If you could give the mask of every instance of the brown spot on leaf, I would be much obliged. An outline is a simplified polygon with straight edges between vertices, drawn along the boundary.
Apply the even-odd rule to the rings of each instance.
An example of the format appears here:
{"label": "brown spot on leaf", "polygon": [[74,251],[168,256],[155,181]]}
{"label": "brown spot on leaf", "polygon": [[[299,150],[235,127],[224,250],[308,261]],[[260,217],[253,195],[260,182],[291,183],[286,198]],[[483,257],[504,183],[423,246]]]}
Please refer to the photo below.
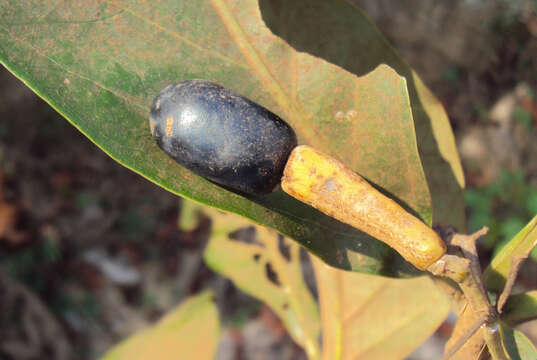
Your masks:
{"label": "brown spot on leaf", "polygon": [[269,281],[273,283],[273,284],[277,286],[281,286],[278,275],[276,272],[273,268],[271,263],[269,262],[268,261],[265,265],[265,273]]}
{"label": "brown spot on leaf", "polygon": [[278,247],[280,254],[284,257],[287,262],[291,262],[291,257],[290,246],[291,245],[287,244],[285,239],[282,235],[278,235]]}

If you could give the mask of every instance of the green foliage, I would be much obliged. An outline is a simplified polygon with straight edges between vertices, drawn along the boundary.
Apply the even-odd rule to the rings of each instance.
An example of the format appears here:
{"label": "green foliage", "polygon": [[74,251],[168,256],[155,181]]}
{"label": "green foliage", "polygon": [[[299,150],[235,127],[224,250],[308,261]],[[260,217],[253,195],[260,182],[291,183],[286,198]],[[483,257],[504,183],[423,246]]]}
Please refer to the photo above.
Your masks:
{"label": "green foliage", "polygon": [[[427,223],[449,223],[463,228],[462,201],[463,176],[448,119],[441,105],[404,61],[400,59],[368,19],[355,7],[344,1],[301,1],[214,0],[143,2],[124,0],[103,3],[96,0],[85,1],[83,6],[68,2],[59,4],[29,0],[0,3],[0,61],[116,161],[172,192],[211,206],[239,214],[291,237],[330,264],[343,269],[399,276],[413,273],[394,252],[382,243],[334,220],[291,198],[281,191],[262,197],[248,197],[228,191],[190,172],[169,159],[156,145],[150,135],[148,123],[149,105],[156,94],[167,85],[178,80],[202,78],[219,83],[261,104],[288,121],[297,133],[299,140],[339,159],[416,213]],[[146,217],[127,213],[122,225],[129,237],[139,238],[136,223]]]}
{"label": "green foliage", "polygon": [[537,350],[530,340],[521,332],[513,329],[501,323],[500,329],[503,344],[509,355],[511,360],[518,360],[537,359]]}
{"label": "green foliage", "polygon": [[533,124],[533,117],[531,113],[527,110],[519,106],[518,106],[514,108],[513,112],[513,116],[515,120],[525,127],[526,127],[527,130],[532,131],[533,127],[532,122]]}
{"label": "green foliage", "polygon": [[97,198],[90,192],[86,191],[81,191],[76,193],[75,198],[75,204],[77,208],[77,209],[81,211],[97,202]]}
{"label": "green foliage", "polygon": [[254,315],[258,314],[261,309],[261,303],[253,302],[241,307],[235,311],[225,324],[235,328],[242,328]]}
{"label": "green foliage", "polygon": [[528,292],[512,295],[507,301],[504,309],[505,313],[501,318],[510,325],[514,326],[520,323],[537,318],[537,290],[533,290]]}
{"label": "green foliage", "polygon": [[3,139],[8,137],[10,133],[10,128],[9,123],[5,122],[7,123],[1,123],[0,126],[0,139]]}
{"label": "green foliage", "polygon": [[[490,231],[483,241],[483,245],[496,253],[512,238],[518,233],[531,218],[537,214],[537,187],[527,182],[524,171],[520,170],[515,172],[502,171],[498,179],[486,187],[466,190],[465,195],[466,203],[470,210],[469,225],[469,231],[475,231],[485,225],[489,227]],[[533,251],[532,256],[537,260],[537,252]]]}
{"label": "green foliage", "polygon": [[50,238],[44,236],[31,245],[5,258],[2,262],[3,267],[9,276],[25,284],[32,289],[39,293],[45,290],[46,286],[45,279],[41,276],[36,276],[36,269],[41,269],[52,266],[60,260],[61,254],[61,250],[58,246],[57,242]]}
{"label": "green foliage", "polygon": [[488,267],[484,270],[483,277],[487,289],[500,293],[504,287],[508,278],[512,267],[517,261],[525,259],[535,247],[537,243],[537,214],[533,219],[524,226],[517,234],[504,244],[502,248],[498,250]]}
{"label": "green foliage", "polygon": [[442,79],[446,82],[455,87],[460,83],[461,77],[460,71],[458,67],[452,65],[445,68],[443,70],[441,74]]}

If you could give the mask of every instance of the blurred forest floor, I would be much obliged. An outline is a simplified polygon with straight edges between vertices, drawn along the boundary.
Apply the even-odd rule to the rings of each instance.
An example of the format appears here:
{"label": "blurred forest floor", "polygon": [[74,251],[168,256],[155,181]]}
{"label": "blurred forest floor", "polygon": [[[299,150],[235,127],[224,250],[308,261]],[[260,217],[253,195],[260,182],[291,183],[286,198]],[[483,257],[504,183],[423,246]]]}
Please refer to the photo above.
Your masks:
{"label": "blurred forest floor", "polygon": [[[263,305],[237,290],[230,281],[214,275],[203,263],[201,254],[207,238],[208,220],[191,232],[179,231],[177,224],[181,204],[177,198],[114,162],[3,68],[0,72],[0,277],[0,360],[65,359],[95,359],[118,341],[153,322],[187,296],[209,286],[215,290],[225,326],[218,359],[305,359],[304,354],[290,339],[276,317]],[[454,129],[466,174],[469,231],[487,223],[492,233],[479,244],[484,262],[537,212],[537,30],[537,4],[532,1],[470,1],[410,0],[403,2],[388,0],[354,0],[371,18],[444,104]],[[412,359],[430,359],[439,353],[451,328],[448,322],[435,337],[412,355]],[[537,289],[537,267],[531,259],[523,268],[519,283]],[[531,322],[524,327],[527,334],[537,340],[537,324]]]}

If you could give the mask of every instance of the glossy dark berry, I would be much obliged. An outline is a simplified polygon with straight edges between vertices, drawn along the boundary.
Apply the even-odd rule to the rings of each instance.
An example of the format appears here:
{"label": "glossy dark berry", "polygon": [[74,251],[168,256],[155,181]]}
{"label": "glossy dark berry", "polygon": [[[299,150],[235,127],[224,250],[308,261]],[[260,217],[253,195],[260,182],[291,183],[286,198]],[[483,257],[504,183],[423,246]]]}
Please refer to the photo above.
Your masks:
{"label": "glossy dark berry", "polygon": [[297,145],[296,136],[292,128],[276,115],[263,107],[232,91],[219,85],[203,80],[190,80],[179,82],[166,88],[154,99],[150,113],[150,121],[151,131],[158,145],[171,157],[190,170],[219,184],[248,194],[268,193],[274,190],[280,182],[285,164],[291,151]]}

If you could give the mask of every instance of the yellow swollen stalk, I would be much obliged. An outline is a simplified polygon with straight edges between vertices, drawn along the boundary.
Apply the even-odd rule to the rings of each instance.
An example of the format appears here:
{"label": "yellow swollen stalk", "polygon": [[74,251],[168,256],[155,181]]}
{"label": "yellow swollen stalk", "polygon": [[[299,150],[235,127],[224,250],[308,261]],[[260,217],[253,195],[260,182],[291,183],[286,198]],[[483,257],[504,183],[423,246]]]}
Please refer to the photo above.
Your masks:
{"label": "yellow swollen stalk", "polygon": [[392,247],[408,261],[418,268],[424,270],[442,256],[446,250],[445,244],[435,232],[421,221],[409,213],[394,201],[387,197],[371,186],[368,182],[336,160],[308,146],[295,147],[286,164],[281,185],[285,192],[303,202],[340,221],[348,224],[380,240]]}

